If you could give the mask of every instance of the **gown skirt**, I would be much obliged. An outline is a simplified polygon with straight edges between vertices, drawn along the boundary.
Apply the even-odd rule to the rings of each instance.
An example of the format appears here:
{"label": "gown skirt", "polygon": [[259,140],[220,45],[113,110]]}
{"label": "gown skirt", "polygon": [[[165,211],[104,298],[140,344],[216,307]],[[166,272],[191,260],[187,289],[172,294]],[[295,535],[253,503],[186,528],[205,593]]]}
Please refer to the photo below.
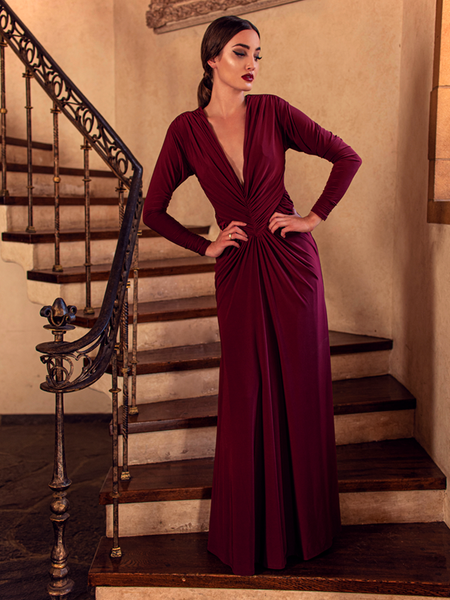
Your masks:
{"label": "gown skirt", "polygon": [[320,264],[315,241],[310,233],[291,233],[284,239],[267,231],[259,235],[249,234],[249,241],[225,253],[216,262],[216,289],[219,325],[222,344],[220,372],[218,425],[208,549],[241,576],[255,573],[255,564],[281,570],[291,554],[308,560],[329,548],[340,526],[328,329]]}
{"label": "gown skirt", "polygon": [[218,422],[208,549],[240,575],[252,575],[258,565],[281,570],[290,554],[308,560],[329,548],[340,524],[329,343],[323,284],[316,243],[310,233],[288,233],[285,238],[268,230],[269,219],[275,211],[291,215],[295,208],[284,186],[285,152],[290,149],[325,158],[334,164],[325,188],[312,210],[324,220],[345,192],[361,162],[357,154],[339,138],[278,97],[266,95],[246,96],[243,184],[237,178],[202,108],[178,116],[169,128],[152,177],[144,209],[144,223],[172,241],[203,255],[210,242],[188,230],[166,212],[174,190],[194,173],[213,207],[221,230],[233,221],[242,221],[249,240],[225,250],[216,263],[216,292],[222,351],[220,370]]}

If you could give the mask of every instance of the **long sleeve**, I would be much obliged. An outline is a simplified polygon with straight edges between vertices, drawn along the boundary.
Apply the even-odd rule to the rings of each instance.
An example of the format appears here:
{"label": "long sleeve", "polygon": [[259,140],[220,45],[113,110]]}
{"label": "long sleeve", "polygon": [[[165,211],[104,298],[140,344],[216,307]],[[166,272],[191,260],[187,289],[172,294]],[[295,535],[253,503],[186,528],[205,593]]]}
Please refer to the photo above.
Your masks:
{"label": "long sleeve", "polygon": [[144,223],[149,227],[176,244],[203,255],[211,242],[200,236],[191,232],[166,212],[173,193],[180,184],[193,174],[192,170],[184,154],[177,129],[177,119],[169,126],[169,128],[152,176],[145,202],[143,212]]}
{"label": "long sleeve", "polygon": [[312,155],[316,155],[329,161],[333,164],[332,170],[322,193],[311,210],[324,220],[346,192],[362,161],[355,151],[340,138],[320,126],[299,110],[280,99],[278,111],[280,123],[284,131],[286,147]]}

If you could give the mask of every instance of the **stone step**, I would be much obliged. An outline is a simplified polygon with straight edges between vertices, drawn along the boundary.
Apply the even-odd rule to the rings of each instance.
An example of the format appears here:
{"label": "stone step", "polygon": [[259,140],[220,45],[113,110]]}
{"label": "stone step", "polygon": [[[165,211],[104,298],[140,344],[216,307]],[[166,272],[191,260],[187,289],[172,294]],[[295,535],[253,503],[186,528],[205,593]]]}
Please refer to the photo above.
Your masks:
{"label": "stone step", "polygon": [[[138,351],[153,350],[164,347],[173,347],[184,345],[215,342],[219,341],[219,333],[215,295],[196,297],[154,302],[138,303]],[[89,328],[93,326],[99,314],[98,308],[93,315],[86,315],[82,312],[78,313],[74,323],[79,326]],[[133,320],[132,307],[130,303],[129,314],[129,323],[132,324]],[[132,330],[130,326],[129,333],[130,337],[129,342],[131,348],[132,340]]]}
{"label": "stone step", "polygon": [[229,568],[207,550],[207,533],[190,533],[123,538],[120,542],[123,556],[119,559],[110,559],[112,540],[105,537],[101,539],[89,573],[89,584],[96,587],[96,600],[116,600],[128,598],[135,600],[205,600],[288,600],[350,600],[349,593],[356,594],[355,600],[382,600],[384,594],[389,596],[389,600],[399,600],[409,595],[424,600],[423,596],[450,597],[450,531],[444,523],[394,524],[345,526],[329,551],[312,560],[304,561],[292,558],[285,569],[278,571],[260,569],[254,577],[235,576]]}
{"label": "stone step", "polygon": [[[52,196],[54,192],[53,169],[50,157],[40,156],[39,164],[33,165],[33,195],[39,196]],[[114,196],[118,181],[116,176],[110,170],[99,168],[91,170],[92,175],[90,185],[90,192],[93,197],[107,197]],[[80,168],[74,168],[66,167],[61,174],[60,191],[61,196],[84,196],[84,170]],[[7,183],[7,188],[10,196],[19,197],[27,196],[27,173],[22,162],[14,162],[8,172]],[[100,166],[104,165],[103,161],[99,160]]]}
{"label": "stone step", "polygon": [[[217,395],[140,404],[138,415],[129,415],[129,464],[140,464],[209,457],[213,457],[215,450],[217,415]],[[375,377],[337,381],[333,382],[336,441],[337,445],[392,439],[412,437],[414,432],[414,419],[415,399],[404,387],[390,375]],[[119,423],[122,418],[120,406]]]}
{"label": "stone step", "polygon": [[[183,258],[163,260],[154,260],[140,261],[139,266],[139,278],[156,277],[214,272],[215,260],[211,258],[202,256],[193,256],[189,258]],[[28,280],[59,284],[77,283],[86,281],[85,270],[83,266],[75,266],[69,268],[62,272],[55,272],[50,269],[31,270],[27,274]],[[110,273],[110,264],[103,264],[99,265],[93,265],[91,270],[92,276],[92,281],[107,281]],[[129,278],[133,278],[132,271]]]}
{"label": "stone step", "polygon": [[[139,296],[150,301],[207,295],[214,293],[214,274],[212,270],[205,269],[205,271],[192,274],[169,274],[160,276],[140,277],[139,282]],[[82,311],[85,304],[85,282],[80,282],[55,284],[51,282],[28,280],[27,285],[28,298],[31,302],[39,304],[51,304],[56,297],[62,297]],[[103,278],[97,281],[93,280],[91,288],[92,306],[97,306],[102,303],[107,283],[107,280]],[[133,281],[131,277],[130,282],[129,298],[132,299],[133,289]],[[2,259],[17,263],[12,257],[5,258],[2,247]],[[179,260],[177,259],[164,259],[168,260]],[[70,267],[65,270],[69,271]]]}
{"label": "stone step", "polygon": [[[165,321],[177,321],[185,319],[195,319],[217,315],[217,307],[216,300],[214,295],[186,298],[182,298],[152,302],[140,302],[138,306],[138,323],[149,323]],[[100,310],[98,307],[93,315],[86,315],[78,314],[74,322],[77,326],[91,328],[94,324],[98,316]],[[129,322],[132,323],[133,318],[130,313]]]}
{"label": "stone step", "polygon": [[[60,176],[69,176],[84,177],[84,169],[80,168],[66,167],[60,166],[59,170]],[[90,177],[109,178],[117,179],[117,177],[110,169],[90,169],[89,173]],[[28,166],[26,163],[8,162],[7,165],[7,172],[12,173],[28,173]],[[53,166],[37,165],[33,165],[33,174],[37,174],[54,175],[54,170]]]}
{"label": "stone step", "polygon": [[[220,363],[220,342],[180,346],[139,352],[137,358],[137,374],[146,374],[218,367]],[[388,350],[392,349],[392,340],[369,336],[330,331],[330,350],[331,356]]]}
{"label": "stone step", "polygon": [[[35,233],[28,233],[24,231],[7,231],[2,234],[2,256],[4,260],[18,263],[27,271],[40,272],[44,270],[52,270],[54,262],[54,231],[39,231]],[[107,228],[108,218],[102,216],[105,207],[99,206],[97,211],[92,210],[102,227],[91,229],[91,260],[94,265],[99,265],[111,264],[116,249],[118,236],[117,215],[111,215],[111,227]],[[150,260],[162,260],[180,258],[191,258],[193,253],[178,246],[163,238],[148,228],[143,228],[139,246],[140,263]],[[74,229],[61,231],[60,261],[64,269],[74,268],[83,263],[85,255],[84,230]],[[190,230],[207,236],[209,230],[209,226],[192,226]]]}
{"label": "stone step", "polygon": [[[415,439],[401,439],[337,446],[338,473],[342,520],[344,524],[392,522],[426,522],[443,520],[443,507],[446,483],[445,476]],[[124,536],[180,533],[184,531],[204,531],[208,529],[214,458],[204,458],[130,466],[131,480],[120,482],[120,534]],[[100,503],[107,505],[107,536],[112,535],[112,468],[106,478],[100,493]]]}
{"label": "stone step", "polygon": [[[215,260],[211,258],[192,256],[192,252],[190,257],[182,257],[159,260],[140,260],[139,281],[139,296],[149,301],[197,296],[210,295],[214,293],[214,270]],[[27,272],[28,284],[27,284],[29,300],[39,304],[51,304],[56,297],[70,298],[70,303],[80,308],[85,306],[85,276],[83,267],[68,267],[61,273],[56,273],[49,269],[34,269]],[[109,274],[110,264],[102,264],[92,266],[92,303],[94,307],[101,305]],[[133,270],[130,274],[131,287],[130,292],[130,299],[133,289]],[[5,258],[2,251],[2,255],[5,260],[15,261],[13,257]]]}
{"label": "stone step", "polygon": [[[151,357],[149,363],[141,363],[141,372],[151,370],[151,373],[140,375],[137,390],[138,403],[145,402],[153,403],[161,401],[218,394],[220,350],[218,343],[200,345],[200,349],[192,345],[176,350],[181,360],[177,362],[174,358],[173,348],[144,352],[140,358]],[[331,360],[332,380],[339,380],[383,375],[389,372],[390,349],[393,341],[380,338],[335,332],[330,332],[330,342],[339,345],[338,353],[331,352]],[[97,390],[108,394],[111,387],[111,377],[106,373],[93,387]],[[339,338],[347,343],[338,344]],[[164,370],[168,362],[170,370]],[[210,367],[201,367],[202,362]],[[149,285],[148,294],[152,291]]]}

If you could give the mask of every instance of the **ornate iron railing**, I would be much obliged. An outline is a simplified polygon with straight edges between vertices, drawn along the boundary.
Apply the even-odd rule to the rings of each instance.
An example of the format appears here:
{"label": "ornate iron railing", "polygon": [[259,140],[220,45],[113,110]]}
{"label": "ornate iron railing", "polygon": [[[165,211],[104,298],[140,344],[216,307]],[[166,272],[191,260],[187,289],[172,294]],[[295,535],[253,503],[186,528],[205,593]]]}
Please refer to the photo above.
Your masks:
{"label": "ornate iron railing", "polygon": [[[38,344],[37,349],[42,355],[41,360],[47,367],[46,381],[41,384],[42,390],[55,393],[56,405],[56,430],[54,475],[50,486],[54,493],[51,507],[55,538],[52,554],[51,579],[48,590],[52,597],[66,597],[74,585],[70,579],[64,540],[65,523],[68,517],[66,492],[71,483],[66,473],[64,450],[64,429],[63,394],[88,387],[100,378],[111,362],[113,375],[112,395],[113,403],[113,467],[114,525],[113,556],[119,556],[118,521],[118,363],[119,353],[123,379],[123,478],[129,477],[127,464],[128,378],[129,363],[132,371],[132,412],[136,411],[135,400],[138,250],[136,244],[142,208],[142,167],[111,127],[50,56],[6,2],[0,0],[0,78],[1,92],[0,124],[1,130],[2,196],[8,196],[7,183],[6,139],[5,47],[9,46],[25,66],[27,138],[27,160],[28,232],[34,233],[33,212],[32,122],[31,83],[35,79],[52,101],[53,125],[53,173],[55,208],[55,254],[54,271],[63,271],[60,256],[60,218],[59,113],[64,114],[83,137],[85,205],[85,238],[86,300],[85,313],[91,313],[90,202],[89,150],[94,149],[119,180],[118,193],[120,220],[120,232],[108,282],[98,318],[87,334],[72,342],[65,342],[63,338],[66,331],[71,329],[76,310],[75,306],[67,306],[60,297],[50,306],[43,307],[40,314],[50,321],[45,327],[54,333],[54,341]],[[133,306],[133,351],[130,362],[128,356],[128,278],[132,264],[134,277]],[[129,190],[125,206],[124,192]],[[116,341],[120,329],[120,346]]]}

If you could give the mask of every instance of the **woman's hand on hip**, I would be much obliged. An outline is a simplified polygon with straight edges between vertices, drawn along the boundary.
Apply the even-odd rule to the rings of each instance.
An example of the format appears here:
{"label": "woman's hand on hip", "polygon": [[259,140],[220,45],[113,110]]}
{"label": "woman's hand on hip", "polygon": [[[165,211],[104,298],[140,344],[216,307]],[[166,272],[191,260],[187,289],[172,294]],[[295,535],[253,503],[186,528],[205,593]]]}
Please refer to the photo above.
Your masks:
{"label": "woman's hand on hip", "polygon": [[220,256],[227,247],[232,246],[239,247],[240,245],[237,240],[245,242],[248,240],[248,236],[244,230],[240,228],[247,225],[246,223],[237,221],[232,221],[225,229],[221,231],[217,239],[208,246],[205,253],[206,256],[216,258]]}
{"label": "woman's hand on hip", "polygon": [[297,232],[308,233],[314,230],[322,220],[318,215],[311,211],[306,217],[301,217],[294,209],[294,213],[287,215],[282,213],[276,212],[270,217],[268,228],[274,234],[279,229],[281,229],[280,233],[283,238],[286,238],[286,233],[293,232]]}

